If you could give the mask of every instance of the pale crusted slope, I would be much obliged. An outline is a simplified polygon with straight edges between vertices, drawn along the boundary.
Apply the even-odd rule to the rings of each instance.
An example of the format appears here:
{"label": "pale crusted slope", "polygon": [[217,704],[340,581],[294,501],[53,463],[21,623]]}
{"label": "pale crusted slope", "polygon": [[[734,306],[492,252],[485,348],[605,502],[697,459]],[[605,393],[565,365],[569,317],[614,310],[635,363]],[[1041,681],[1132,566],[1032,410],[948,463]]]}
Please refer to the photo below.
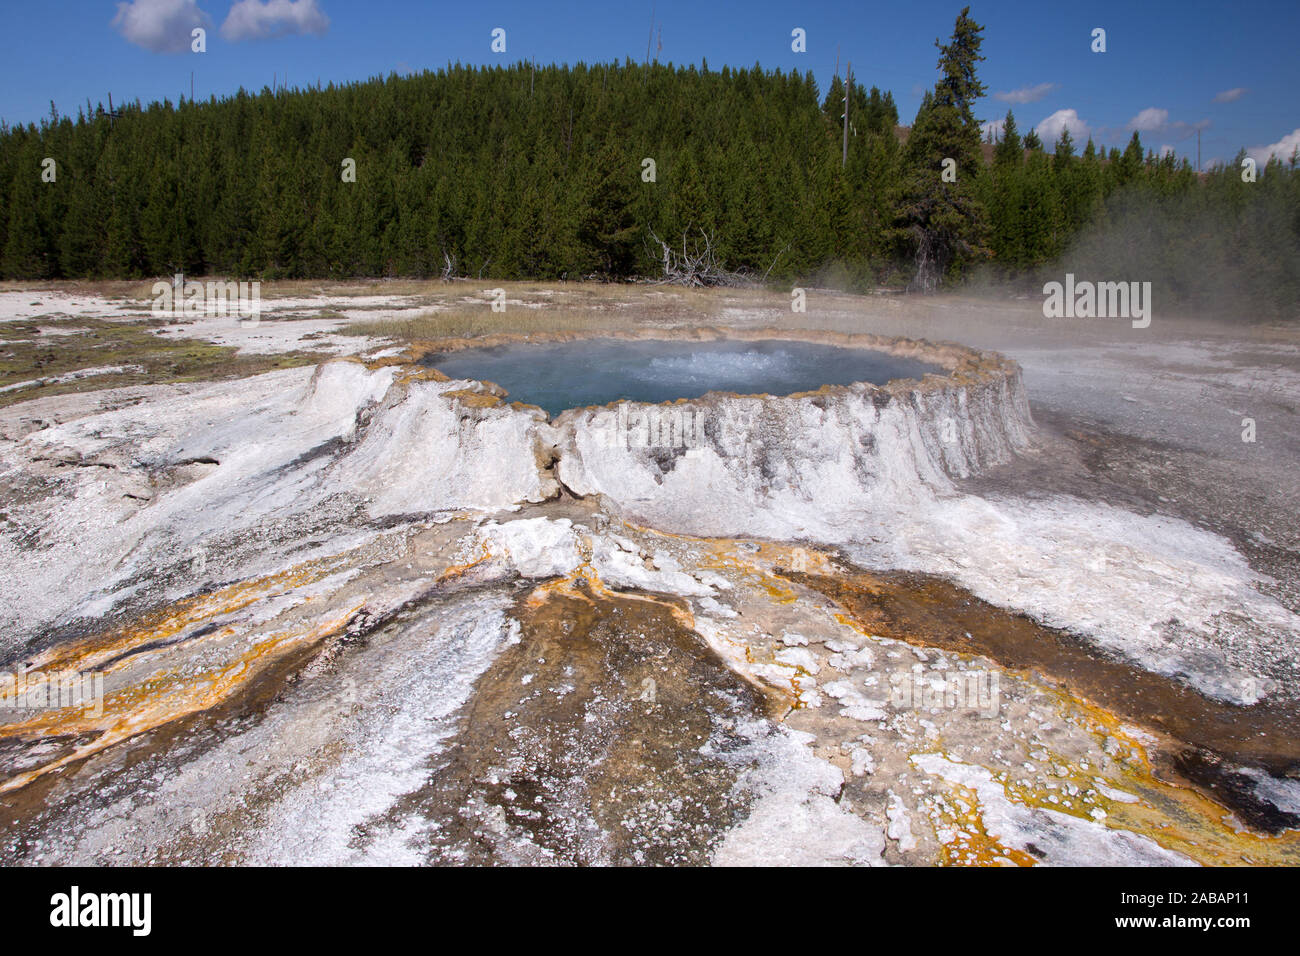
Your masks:
{"label": "pale crusted slope", "polygon": [[625,427],[627,415],[614,406],[568,411],[557,419],[559,454],[557,477],[577,495],[602,494],[623,514],[667,530],[708,535],[760,534],[780,538],[841,539],[845,512],[883,514],[923,493],[950,491],[950,477],[967,477],[1028,447],[1031,421],[1016,365],[991,359],[981,365],[972,361],[952,378],[927,377],[924,383],[899,383],[884,389],[870,386],[834,387],[787,398],[716,395],[672,407],[693,419],[703,436],[666,446]]}
{"label": "pale crusted slope", "polygon": [[0,480],[6,487],[5,545],[0,556],[0,619],[11,649],[51,626],[102,615],[134,595],[140,606],[189,593],[210,582],[248,577],[309,556],[311,548],[345,549],[387,516],[475,508],[491,509],[545,497],[552,487],[536,462],[535,416],[490,403],[468,403],[449,394],[467,383],[401,380],[395,367],[370,369],[354,361],[335,362],[186,391],[160,391],[119,409],[88,414],[0,443]]}
{"label": "pale crusted slope", "polygon": [[1300,619],[1255,587],[1258,577],[1229,541],[1178,519],[1136,515],[1105,504],[1060,495],[1036,501],[959,494],[953,480],[978,473],[1029,447],[1032,424],[1017,365],[986,356],[960,364],[952,376],[879,388],[856,386],[785,398],[714,395],[673,407],[703,425],[675,448],[647,441],[636,417],[614,406],[565,412],[557,421],[560,481],[578,495],[600,495],[609,507],[631,520],[685,534],[800,540],[841,546],[864,566],[904,568],[950,576],[989,602],[1031,614],[1043,622],[1068,629],[1153,671],[1180,678],[1211,697],[1247,704],[1284,688],[1265,678],[1271,658],[1288,653],[1300,631]]}

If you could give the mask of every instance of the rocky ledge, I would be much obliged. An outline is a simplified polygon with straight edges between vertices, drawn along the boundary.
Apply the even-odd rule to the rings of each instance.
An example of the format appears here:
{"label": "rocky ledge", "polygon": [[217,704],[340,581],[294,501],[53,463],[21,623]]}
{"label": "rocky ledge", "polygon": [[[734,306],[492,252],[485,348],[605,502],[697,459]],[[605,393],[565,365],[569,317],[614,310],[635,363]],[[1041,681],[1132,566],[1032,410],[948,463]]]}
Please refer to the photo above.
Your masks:
{"label": "rocky ledge", "polygon": [[[291,554],[301,557],[335,537],[418,516],[472,509],[490,511],[555,498],[564,487],[576,497],[599,496],[613,512],[666,530],[715,535],[759,534],[828,540],[844,511],[884,513],[923,487],[946,491],[951,476],[966,476],[1027,446],[1032,425],[1017,365],[1000,357],[953,345],[811,332],[800,340],[889,351],[944,366],[950,374],[887,384],[832,387],[785,397],[710,394],[697,400],[660,405],[625,403],[567,411],[552,421],[538,408],[510,403],[492,383],[453,380],[414,365],[343,360],[226,383],[107,391],[29,402],[0,412],[0,479],[9,502],[2,531],[12,544],[0,560],[0,619],[8,657],[108,614],[173,600],[230,578],[266,572]],[[796,338],[788,333],[745,332],[743,338]]]}
{"label": "rocky ledge", "polygon": [[[104,679],[97,713],[74,707],[0,714],[0,808],[15,822],[2,862],[455,862],[463,860],[629,862],[1296,862],[1300,804],[1288,727],[1297,681],[1286,679],[1300,620],[1257,586],[1260,578],[1226,539],[1182,521],[1064,495],[976,495],[965,480],[1036,449],[1020,367],[998,355],[952,345],[854,335],[703,331],[691,337],[788,338],[889,351],[941,366],[945,375],[776,396],[720,394],[660,405],[624,402],[548,415],[485,382],[447,379],[410,356],[369,362],[345,359],[228,382],[129,388],[42,398],[0,410],[0,662],[16,673],[93,672]],[[1167,716],[1118,698],[1112,712],[1069,683],[1105,656],[1093,680],[1141,687]],[[959,708],[934,701],[927,687],[957,672],[980,691]],[[1205,713],[1228,727],[1244,713],[1254,750],[1197,731]],[[1237,818],[1187,783],[1229,780]],[[1030,666],[1005,643],[1009,633],[1040,655]]]}

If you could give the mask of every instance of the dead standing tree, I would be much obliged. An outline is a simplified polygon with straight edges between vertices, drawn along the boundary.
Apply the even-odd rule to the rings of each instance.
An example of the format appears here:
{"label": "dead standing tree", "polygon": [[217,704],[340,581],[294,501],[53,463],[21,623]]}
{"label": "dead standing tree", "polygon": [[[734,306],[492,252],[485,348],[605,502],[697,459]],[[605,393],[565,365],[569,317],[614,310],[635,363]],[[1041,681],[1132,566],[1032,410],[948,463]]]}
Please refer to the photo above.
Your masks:
{"label": "dead standing tree", "polygon": [[444,265],[440,275],[441,281],[448,282],[457,277],[457,257],[449,254],[445,249],[443,251]]}

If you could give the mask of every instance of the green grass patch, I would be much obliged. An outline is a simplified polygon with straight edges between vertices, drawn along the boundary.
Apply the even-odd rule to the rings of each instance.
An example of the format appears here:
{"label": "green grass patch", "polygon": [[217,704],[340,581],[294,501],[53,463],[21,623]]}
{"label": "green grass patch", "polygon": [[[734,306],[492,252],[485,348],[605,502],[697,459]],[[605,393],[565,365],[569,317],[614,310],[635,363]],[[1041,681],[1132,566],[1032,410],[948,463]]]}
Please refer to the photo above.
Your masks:
{"label": "green grass patch", "polygon": [[72,335],[40,336],[38,320],[0,324],[0,386],[60,376],[80,370],[108,366],[136,366],[140,369],[33,386],[0,393],[0,407],[51,395],[143,384],[177,383],[237,378],[272,370],[321,362],[321,354],[297,351],[272,355],[239,354],[235,347],[218,345],[176,335],[159,335],[150,330],[163,322],[127,323],[77,318]]}

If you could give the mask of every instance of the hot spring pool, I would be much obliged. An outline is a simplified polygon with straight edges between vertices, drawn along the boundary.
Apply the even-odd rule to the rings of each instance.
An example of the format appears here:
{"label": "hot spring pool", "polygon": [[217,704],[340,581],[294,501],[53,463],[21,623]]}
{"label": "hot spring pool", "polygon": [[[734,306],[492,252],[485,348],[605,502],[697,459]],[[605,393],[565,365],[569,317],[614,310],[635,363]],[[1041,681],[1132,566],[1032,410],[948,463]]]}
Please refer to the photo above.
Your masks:
{"label": "hot spring pool", "polygon": [[940,366],[875,350],[782,340],[736,341],[627,340],[600,338],[549,344],[513,344],[440,353],[426,357],[422,362],[453,378],[488,380],[507,390],[510,400],[539,406],[552,416],[571,408],[605,404],[621,400],[651,403],[697,398],[711,391],[781,395],[814,390],[824,385],[846,385],[857,382],[883,384],[891,380],[945,372]]}

